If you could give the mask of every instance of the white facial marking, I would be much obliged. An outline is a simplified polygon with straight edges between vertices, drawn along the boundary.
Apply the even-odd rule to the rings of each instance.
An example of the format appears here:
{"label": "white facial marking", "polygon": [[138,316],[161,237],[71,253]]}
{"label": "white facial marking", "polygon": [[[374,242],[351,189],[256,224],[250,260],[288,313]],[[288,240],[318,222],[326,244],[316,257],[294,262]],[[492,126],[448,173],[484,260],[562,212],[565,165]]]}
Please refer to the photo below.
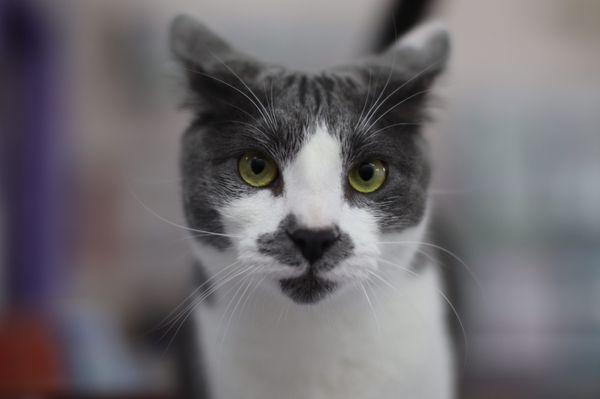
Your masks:
{"label": "white facial marking", "polygon": [[342,181],[342,169],[341,146],[339,140],[330,134],[322,124],[317,126],[316,131],[300,151],[290,166],[284,169],[283,174],[285,185],[285,194],[291,214],[295,215],[301,225],[308,228],[326,228],[338,223],[343,200]]}

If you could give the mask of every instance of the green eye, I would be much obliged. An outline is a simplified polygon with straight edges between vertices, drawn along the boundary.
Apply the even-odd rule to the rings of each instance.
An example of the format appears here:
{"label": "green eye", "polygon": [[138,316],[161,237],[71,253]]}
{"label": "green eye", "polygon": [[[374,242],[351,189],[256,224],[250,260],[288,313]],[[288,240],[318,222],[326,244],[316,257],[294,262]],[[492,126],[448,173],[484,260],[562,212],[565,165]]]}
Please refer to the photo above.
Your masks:
{"label": "green eye", "polygon": [[348,175],[348,180],[351,187],[355,190],[361,193],[370,193],[375,191],[381,187],[385,181],[387,172],[384,164],[378,160],[364,162],[352,168]]}
{"label": "green eye", "polygon": [[265,187],[275,180],[278,175],[278,169],[273,160],[255,151],[250,151],[243,154],[238,163],[238,168],[240,176],[244,182],[254,187]]}

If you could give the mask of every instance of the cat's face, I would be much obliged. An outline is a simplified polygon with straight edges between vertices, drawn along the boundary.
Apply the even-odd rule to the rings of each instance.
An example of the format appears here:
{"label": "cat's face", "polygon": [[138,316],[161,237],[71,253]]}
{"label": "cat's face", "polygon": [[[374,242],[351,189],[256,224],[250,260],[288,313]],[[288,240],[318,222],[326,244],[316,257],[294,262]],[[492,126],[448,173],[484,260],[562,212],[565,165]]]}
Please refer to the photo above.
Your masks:
{"label": "cat's face", "polygon": [[[195,112],[195,120],[184,135],[182,147],[182,167],[184,210],[190,228],[218,234],[196,234],[199,244],[232,255],[241,268],[259,274],[282,294],[299,303],[314,303],[336,292],[371,278],[380,263],[382,241],[394,236],[409,241],[421,238],[427,206],[427,188],[430,174],[426,143],[420,131],[427,92],[435,76],[441,71],[447,52],[447,37],[439,31],[404,43],[383,56],[367,60],[360,65],[336,69],[318,74],[294,73],[278,67],[266,66],[236,52],[200,25],[183,16],[174,22],[172,34],[173,51],[186,70],[191,96],[187,105]],[[406,246],[406,258],[394,261],[410,260],[411,248]]]}

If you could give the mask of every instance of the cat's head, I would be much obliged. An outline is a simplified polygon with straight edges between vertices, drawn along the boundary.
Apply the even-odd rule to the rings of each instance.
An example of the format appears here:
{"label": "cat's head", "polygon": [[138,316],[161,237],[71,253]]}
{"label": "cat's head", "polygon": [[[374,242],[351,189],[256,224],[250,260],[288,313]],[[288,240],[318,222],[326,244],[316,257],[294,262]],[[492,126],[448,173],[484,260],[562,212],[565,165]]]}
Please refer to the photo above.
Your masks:
{"label": "cat's head", "polygon": [[[194,114],[193,122],[184,134],[182,144],[182,167],[184,211],[190,228],[196,230],[197,243],[210,252],[228,254],[244,270],[263,275],[267,284],[298,303],[313,303],[370,278],[381,265],[382,242],[394,238],[410,242],[421,238],[426,220],[430,174],[427,145],[421,131],[426,118],[426,101],[434,79],[444,68],[448,54],[449,42],[445,30],[437,28],[421,29],[400,40],[384,53],[353,64],[314,74],[302,73],[263,63],[235,50],[202,25],[188,17],[180,16],[172,23],[171,44],[173,53],[185,72],[189,95],[184,105]],[[407,245],[389,261],[408,263],[414,255],[415,246]],[[228,265],[208,264],[211,274]]]}

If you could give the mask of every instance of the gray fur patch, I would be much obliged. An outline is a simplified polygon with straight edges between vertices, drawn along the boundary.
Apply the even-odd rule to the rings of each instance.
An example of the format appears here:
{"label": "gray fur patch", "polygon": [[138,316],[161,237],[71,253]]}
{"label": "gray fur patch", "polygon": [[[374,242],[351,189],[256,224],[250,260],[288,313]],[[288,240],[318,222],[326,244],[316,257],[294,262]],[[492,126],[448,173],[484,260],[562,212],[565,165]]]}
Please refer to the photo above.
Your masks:
{"label": "gray fur patch", "polygon": [[[257,243],[259,252],[272,257],[283,264],[295,267],[306,266],[307,262],[302,255],[289,236],[290,232],[302,227],[297,222],[296,218],[292,215],[288,215],[279,225],[275,232],[263,234],[258,238]],[[314,264],[310,265],[310,269],[315,272],[325,272],[332,269],[345,259],[351,256],[354,246],[351,238],[346,232],[340,232],[339,238],[327,250],[321,258],[317,260]]]}
{"label": "gray fur patch", "polygon": [[290,266],[299,267],[307,263],[306,262],[302,255],[295,246],[295,245],[289,237],[287,231],[296,224],[296,220],[294,216],[290,215],[286,219],[285,217],[274,232],[261,235],[257,240],[258,251],[263,254],[272,257],[281,263]]}
{"label": "gray fur patch", "polygon": [[319,277],[309,270],[307,273],[299,277],[280,280],[280,286],[283,292],[291,298],[295,302],[301,304],[310,304],[318,302],[328,294],[334,291],[337,285],[336,283]]}

